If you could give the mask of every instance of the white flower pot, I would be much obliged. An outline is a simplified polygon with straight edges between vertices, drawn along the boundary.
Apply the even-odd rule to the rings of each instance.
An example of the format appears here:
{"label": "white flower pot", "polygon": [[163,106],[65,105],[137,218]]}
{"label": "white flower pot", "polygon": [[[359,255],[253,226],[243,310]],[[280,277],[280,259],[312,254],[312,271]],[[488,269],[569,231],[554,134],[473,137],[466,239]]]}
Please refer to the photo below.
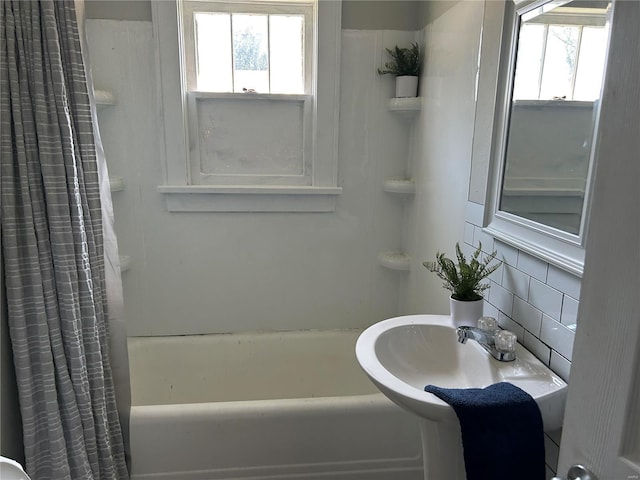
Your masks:
{"label": "white flower pot", "polygon": [[396,76],[396,91],[395,98],[415,97],[417,96],[418,88],[418,81],[419,77],[415,76]]}
{"label": "white flower pot", "polygon": [[475,301],[461,301],[450,298],[450,309],[452,322],[454,327],[465,326],[470,326],[474,327],[477,325],[477,321],[483,314],[483,304],[484,300],[482,299]]}

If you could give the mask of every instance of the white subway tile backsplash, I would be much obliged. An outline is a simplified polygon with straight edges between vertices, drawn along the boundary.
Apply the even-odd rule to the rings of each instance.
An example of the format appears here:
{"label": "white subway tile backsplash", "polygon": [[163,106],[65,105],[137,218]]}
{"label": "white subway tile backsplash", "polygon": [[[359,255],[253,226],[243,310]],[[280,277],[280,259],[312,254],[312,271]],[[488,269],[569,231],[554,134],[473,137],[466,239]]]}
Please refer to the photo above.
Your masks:
{"label": "white subway tile backsplash", "polygon": [[525,329],[523,327],[501,312],[496,318],[497,318],[499,324],[503,329],[508,330],[516,334],[518,341],[523,345]]}
{"label": "white subway tile backsplash", "polygon": [[476,203],[471,202],[467,202],[466,210],[465,215],[465,220],[470,223],[477,226],[483,226],[484,206]]}
{"label": "white subway tile backsplash", "polygon": [[491,253],[494,251],[494,237],[486,233],[480,228],[476,228],[474,235],[474,246],[478,247],[481,243],[483,253],[484,252]]}
{"label": "white subway tile backsplash", "polygon": [[541,326],[542,316],[542,312],[516,295],[514,299],[514,305],[512,318],[530,332],[539,337]]}
{"label": "white subway tile backsplash", "polygon": [[561,315],[561,323],[567,326],[575,326],[577,323],[577,316],[578,312],[579,302],[573,298],[564,294]]}
{"label": "white subway tile backsplash", "polygon": [[572,353],[575,336],[575,332],[546,315],[543,315],[540,339],[568,360],[572,360]]}
{"label": "white subway tile backsplash", "polygon": [[501,311],[507,315],[511,316],[513,308],[513,294],[499,285],[491,281],[491,287],[489,290],[489,302],[499,309]]}
{"label": "white subway tile backsplash", "polygon": [[[484,315],[496,317],[501,328],[513,331],[520,342],[567,382],[569,378],[578,311],[581,279],[542,260],[497,239],[493,239],[493,248],[488,247],[487,236],[481,227],[484,213],[483,206],[469,202],[467,206],[465,230],[464,229],[465,253],[471,253],[476,246],[482,241],[483,252],[497,251],[496,259],[502,262],[501,268],[489,277],[491,288],[485,294]],[[552,436],[545,441],[549,444],[555,442],[556,447],[548,446],[547,463],[550,467],[549,472],[557,468],[557,446],[559,442],[560,432],[556,442]]]}
{"label": "white subway tile backsplash", "polygon": [[[464,244],[460,245],[462,251],[464,255],[468,258],[475,252],[476,248],[472,245],[467,243],[462,243]],[[455,251],[451,251],[453,252],[445,252],[449,258],[455,259]]]}
{"label": "white subway tile backsplash", "polygon": [[530,283],[529,290],[528,302],[546,314],[559,321],[561,316],[562,300],[562,293],[532,278]]}
{"label": "white subway tile backsplash", "polygon": [[492,317],[498,319],[499,313],[498,309],[494,306],[492,305],[485,299],[483,306],[483,315],[486,316]]}
{"label": "white subway tile backsplash", "polygon": [[571,365],[571,362],[565,358],[555,351],[551,351],[550,368],[566,382],[569,382]]}
{"label": "white subway tile backsplash", "polygon": [[561,444],[562,428],[559,428],[559,429],[546,433],[555,444],[559,446]]}
{"label": "white subway tile backsplash", "polygon": [[546,283],[556,289],[576,299],[580,298],[581,282],[579,278],[550,264]]}
{"label": "white subway tile backsplash", "polygon": [[544,438],[545,456],[545,462],[547,465],[554,466],[557,468],[559,456],[559,446],[557,445],[545,434]]}
{"label": "white subway tile backsplash", "polygon": [[525,330],[524,337],[524,346],[530,351],[541,361],[548,366],[550,362],[551,349],[541,341],[535,336],[529,332]]}
{"label": "white subway tile backsplash", "polygon": [[524,252],[520,251],[518,255],[517,265],[518,269],[527,274],[544,282],[546,280],[548,268],[548,263],[547,263]]}
{"label": "white subway tile backsplash", "polygon": [[468,222],[465,223],[464,231],[464,235],[463,239],[465,243],[472,244],[473,244],[474,235],[474,231],[476,227],[472,224]]}
{"label": "white subway tile backsplash", "polygon": [[[503,274],[504,268],[502,264],[500,264],[498,268],[491,274],[487,277],[487,278],[493,282],[494,282],[499,285],[502,285],[503,281]],[[496,262],[492,262],[492,266],[494,263]]]}
{"label": "white subway tile backsplash", "polygon": [[494,243],[494,248],[497,252],[496,258],[504,263],[509,265],[516,266],[518,257],[518,249],[497,240]]}
{"label": "white subway tile backsplash", "polygon": [[502,286],[516,295],[526,300],[528,297],[528,293],[530,280],[530,276],[510,266],[506,265],[503,267],[504,271],[502,275]]}

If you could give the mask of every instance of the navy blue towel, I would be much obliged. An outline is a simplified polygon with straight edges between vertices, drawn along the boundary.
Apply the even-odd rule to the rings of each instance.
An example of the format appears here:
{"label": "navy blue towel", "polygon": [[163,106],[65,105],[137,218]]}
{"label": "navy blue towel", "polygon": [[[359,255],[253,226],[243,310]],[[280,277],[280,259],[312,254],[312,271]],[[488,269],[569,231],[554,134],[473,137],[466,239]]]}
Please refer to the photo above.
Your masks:
{"label": "navy blue towel", "polygon": [[482,389],[450,389],[427,385],[424,391],[432,393],[452,406],[460,421],[467,480],[545,480],[545,470],[544,433],[541,414],[537,405],[531,396],[519,388],[509,383],[501,382]]}

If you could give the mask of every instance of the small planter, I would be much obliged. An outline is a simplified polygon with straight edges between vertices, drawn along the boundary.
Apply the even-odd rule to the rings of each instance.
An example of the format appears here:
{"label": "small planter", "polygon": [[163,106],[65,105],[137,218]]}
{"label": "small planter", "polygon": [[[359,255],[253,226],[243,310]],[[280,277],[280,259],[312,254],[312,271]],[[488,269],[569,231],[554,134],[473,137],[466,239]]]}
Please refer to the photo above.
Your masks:
{"label": "small planter", "polygon": [[391,57],[391,61],[385,63],[383,68],[378,68],[378,74],[383,75],[390,74],[396,77],[396,98],[408,98],[417,96],[418,78],[420,74],[422,61],[419,43],[413,43],[407,48],[401,48],[396,45],[393,49],[385,48],[387,54]]}
{"label": "small planter", "polygon": [[475,327],[479,318],[483,316],[483,306],[484,300],[482,299],[474,301],[464,301],[456,300],[450,297],[450,309],[452,322],[454,327],[465,326]]}
{"label": "small planter", "polygon": [[409,76],[406,75],[402,76],[396,76],[396,88],[395,97],[398,98],[416,97],[418,92],[418,81],[419,77],[415,76]]}
{"label": "small planter", "polygon": [[[458,242],[456,245],[456,257],[457,263],[453,260],[446,257],[444,253],[437,252],[435,261],[422,262],[429,271],[436,273],[439,278],[445,282],[444,287],[452,292],[450,299],[451,318],[454,326],[476,326],[478,320],[483,314],[483,298],[482,293],[490,287],[490,281],[482,282],[500,267],[501,262],[491,265],[497,254],[497,250],[481,259],[482,246],[479,242],[477,249],[467,259]],[[458,299],[469,299],[466,301],[453,299],[454,295]]]}

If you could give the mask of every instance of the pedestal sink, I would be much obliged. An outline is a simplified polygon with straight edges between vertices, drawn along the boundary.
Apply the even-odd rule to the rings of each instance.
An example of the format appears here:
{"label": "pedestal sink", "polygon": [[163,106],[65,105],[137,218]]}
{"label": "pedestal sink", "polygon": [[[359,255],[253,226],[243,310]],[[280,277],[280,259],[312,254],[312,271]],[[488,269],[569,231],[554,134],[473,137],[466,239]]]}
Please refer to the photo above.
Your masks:
{"label": "pedestal sink", "polygon": [[356,345],[356,356],[361,366],[372,381],[389,399],[417,416],[421,430],[425,471],[425,480],[465,480],[459,424],[453,408],[435,396],[423,391],[426,384],[450,388],[482,388],[498,382],[509,382],[521,388],[532,396],[540,408],[545,431],[549,432],[561,428],[568,385],[527,350],[519,345],[516,349],[516,361],[500,362],[494,359],[477,342],[458,343],[455,329],[449,316],[435,315],[414,315],[389,319],[371,326],[360,335]]}

